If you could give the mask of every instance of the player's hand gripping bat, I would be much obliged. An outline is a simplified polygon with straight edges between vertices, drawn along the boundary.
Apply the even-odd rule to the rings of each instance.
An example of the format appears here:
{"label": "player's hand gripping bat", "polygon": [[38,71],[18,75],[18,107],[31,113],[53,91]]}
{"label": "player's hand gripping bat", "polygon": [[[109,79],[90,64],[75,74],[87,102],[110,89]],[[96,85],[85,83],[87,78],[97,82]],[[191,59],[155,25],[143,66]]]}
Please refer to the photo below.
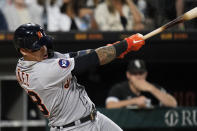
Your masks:
{"label": "player's hand gripping bat", "polygon": [[158,34],[163,31],[179,23],[183,23],[182,22],[190,20],[197,17],[197,7],[194,8],[180,16],[164,25],[158,28],[147,34],[143,36],[144,40],[145,40],[157,34]]}

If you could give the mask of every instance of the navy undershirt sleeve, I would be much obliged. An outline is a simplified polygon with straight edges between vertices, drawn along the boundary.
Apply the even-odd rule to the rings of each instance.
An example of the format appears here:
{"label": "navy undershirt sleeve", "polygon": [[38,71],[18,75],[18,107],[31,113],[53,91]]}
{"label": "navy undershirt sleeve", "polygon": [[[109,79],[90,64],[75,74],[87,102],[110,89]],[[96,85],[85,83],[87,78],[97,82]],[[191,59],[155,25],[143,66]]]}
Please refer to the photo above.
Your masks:
{"label": "navy undershirt sleeve", "polygon": [[72,72],[74,75],[82,73],[86,71],[91,68],[94,68],[100,65],[99,63],[99,59],[96,52],[94,51],[91,52],[87,54],[81,55],[80,55],[76,57],[74,57],[75,62],[75,66]]}

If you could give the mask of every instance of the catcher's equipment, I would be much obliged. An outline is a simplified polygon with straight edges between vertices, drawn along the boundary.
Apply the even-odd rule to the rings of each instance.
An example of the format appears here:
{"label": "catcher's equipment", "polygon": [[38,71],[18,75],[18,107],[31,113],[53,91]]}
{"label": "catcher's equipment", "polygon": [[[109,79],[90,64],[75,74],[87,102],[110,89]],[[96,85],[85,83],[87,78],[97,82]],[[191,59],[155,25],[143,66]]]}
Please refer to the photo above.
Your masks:
{"label": "catcher's equipment", "polygon": [[44,30],[42,29],[40,25],[31,23],[27,23],[29,24],[24,24],[18,27],[14,33],[14,44],[16,48],[16,50],[20,53],[19,49],[21,48],[28,49],[33,50],[31,51],[36,51],[40,49],[43,45],[46,45],[48,52],[48,56],[49,58],[53,56],[54,55],[53,50],[52,41],[52,37],[49,36],[45,34]]}

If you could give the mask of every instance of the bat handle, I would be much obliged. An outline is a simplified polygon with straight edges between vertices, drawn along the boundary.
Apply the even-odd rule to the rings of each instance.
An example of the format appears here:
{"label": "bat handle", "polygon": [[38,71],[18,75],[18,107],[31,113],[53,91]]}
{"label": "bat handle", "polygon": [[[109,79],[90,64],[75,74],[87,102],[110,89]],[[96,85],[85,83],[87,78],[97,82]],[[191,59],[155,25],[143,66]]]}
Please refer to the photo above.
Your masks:
{"label": "bat handle", "polygon": [[161,28],[157,28],[159,29],[156,29],[149,33],[143,36],[144,40],[145,40],[163,31],[163,29]]}
{"label": "bat handle", "polygon": [[171,27],[179,23],[181,23],[185,21],[190,20],[197,17],[197,7],[195,7],[195,8],[187,12],[181,16],[180,16],[175,19],[171,21],[159,28],[154,30],[151,32],[143,36],[144,40],[145,40],[157,34],[158,34],[163,31],[166,30],[166,29]]}

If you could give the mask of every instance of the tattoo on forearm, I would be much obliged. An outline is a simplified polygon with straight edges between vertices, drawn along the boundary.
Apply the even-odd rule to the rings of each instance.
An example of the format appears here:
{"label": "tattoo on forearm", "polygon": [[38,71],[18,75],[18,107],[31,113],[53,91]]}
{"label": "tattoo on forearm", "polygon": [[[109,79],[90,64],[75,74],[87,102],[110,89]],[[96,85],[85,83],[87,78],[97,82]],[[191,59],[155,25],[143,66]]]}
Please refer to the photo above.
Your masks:
{"label": "tattoo on forearm", "polygon": [[116,51],[114,47],[115,46],[103,46],[105,47],[101,47],[97,49],[96,48],[96,52],[99,58],[100,64],[101,65],[102,65],[106,64],[110,62],[114,59],[115,59],[116,55]]}

